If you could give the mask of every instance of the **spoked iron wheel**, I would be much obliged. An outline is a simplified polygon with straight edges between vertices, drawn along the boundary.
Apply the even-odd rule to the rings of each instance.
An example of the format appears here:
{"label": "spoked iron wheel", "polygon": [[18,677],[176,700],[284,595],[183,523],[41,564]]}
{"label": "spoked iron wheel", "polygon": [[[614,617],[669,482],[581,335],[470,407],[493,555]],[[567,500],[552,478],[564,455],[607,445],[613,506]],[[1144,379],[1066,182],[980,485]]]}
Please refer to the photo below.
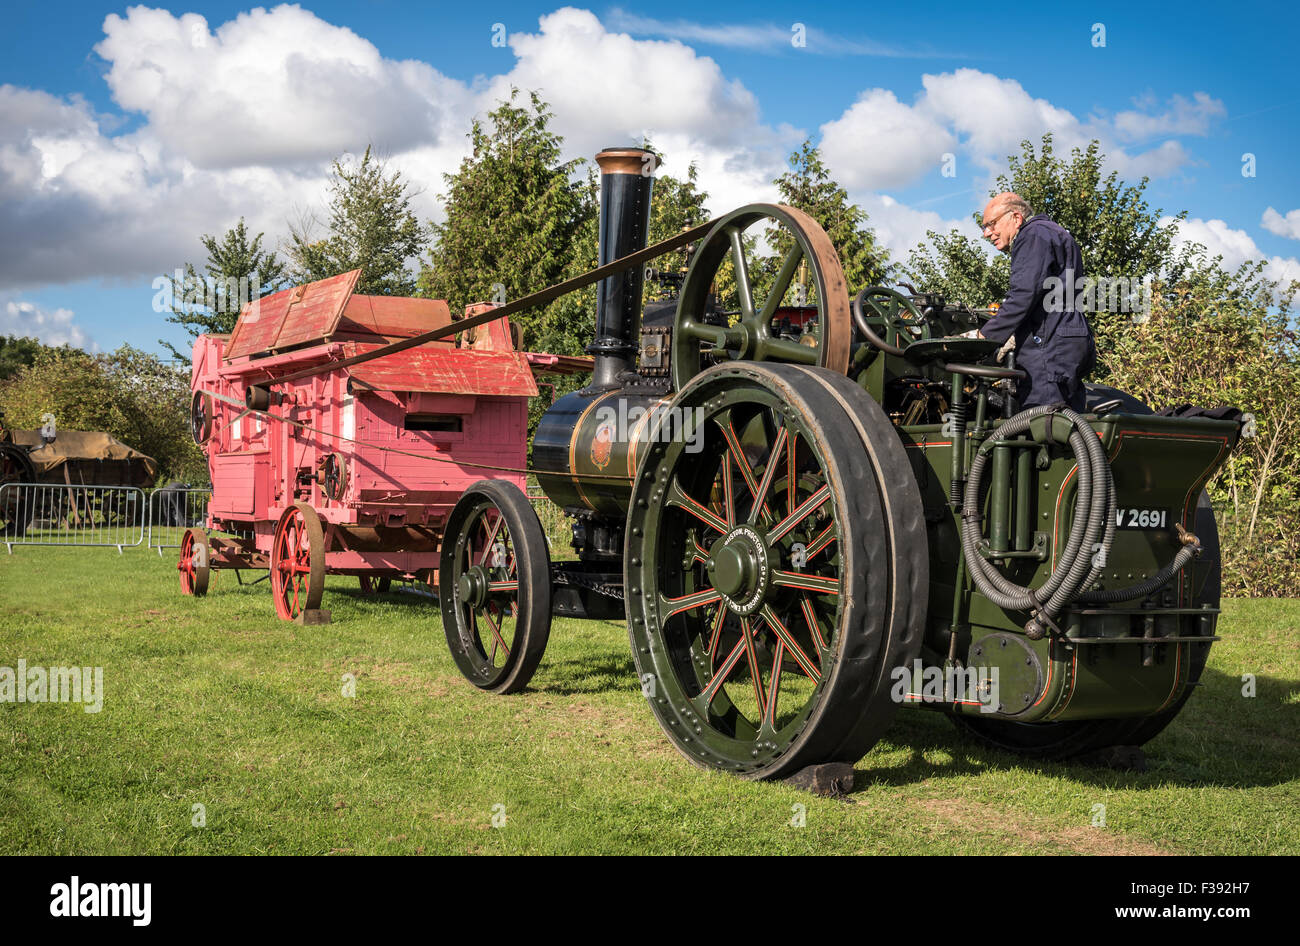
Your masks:
{"label": "spoked iron wheel", "polygon": [[273,536],[270,568],[272,589],[277,615],[286,620],[296,620],[304,611],[318,609],[323,595],[325,572],[324,533],[319,517],[311,505],[298,501],[284,512],[277,523]]}
{"label": "spoked iron wheel", "polygon": [[[840,373],[847,372],[852,331],[848,292],[839,259],[828,236],[813,219],[797,209],[781,205],[756,204],[740,208],[722,217],[700,244],[684,280],[672,338],[672,369],[675,389],[680,390],[703,369],[705,351],[713,357],[824,366]],[[769,285],[760,293],[745,243],[745,230],[764,221],[784,235],[789,246]],[[797,338],[783,337],[773,327],[773,317],[790,296],[799,272],[806,265],[805,297],[816,302],[817,314],[809,329]],[[728,259],[733,263],[740,311],[736,322],[725,326],[710,324],[705,317],[707,302],[719,271]]]}
{"label": "spoked iron wheel", "polygon": [[[778,777],[821,762],[858,760],[879,737],[898,708],[888,700],[889,671],[914,655],[921,624],[896,608],[890,513],[858,431],[838,399],[812,376],[816,369],[741,363],[710,368],[678,394],[673,405],[704,428],[688,441],[654,443],[637,476],[628,521],[625,578],[631,644],[640,679],[659,722],[677,748],[693,762],[755,778]],[[917,556],[907,554],[899,567],[905,574]]]}
{"label": "spoked iron wheel", "polygon": [[185,531],[180,548],[178,567],[181,591],[185,595],[204,596],[208,590],[210,577],[210,551],[207,534],[203,530],[191,528]]}
{"label": "spoked iron wheel", "polygon": [[25,450],[13,444],[0,443],[0,536],[22,537],[31,524],[35,512],[31,507],[29,489],[22,488],[19,484],[35,483],[35,470]]}
{"label": "spoked iron wheel", "polygon": [[485,479],[468,488],[450,514],[441,549],[438,590],[445,632],[452,655],[463,675],[478,688],[501,694],[519,691],[528,683],[540,663],[549,637],[551,593],[549,557],[544,534],[536,515],[524,494],[515,485]]}

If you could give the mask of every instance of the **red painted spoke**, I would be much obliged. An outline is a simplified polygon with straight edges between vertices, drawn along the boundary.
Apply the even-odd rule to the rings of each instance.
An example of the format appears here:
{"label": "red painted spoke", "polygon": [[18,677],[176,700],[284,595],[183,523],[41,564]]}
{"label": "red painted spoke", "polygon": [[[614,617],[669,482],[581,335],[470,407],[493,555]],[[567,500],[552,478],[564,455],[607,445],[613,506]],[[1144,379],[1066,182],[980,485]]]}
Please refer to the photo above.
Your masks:
{"label": "red painted spoke", "polygon": [[737,643],[701,694],[700,699],[705,707],[710,705],[718,690],[734,668],[739,662],[741,656],[747,648],[746,641],[743,637]]}
{"label": "red painted spoke", "polygon": [[508,581],[488,582],[488,589],[489,593],[499,593],[514,592],[518,590],[519,584],[517,580]]}
{"label": "red painted spoke", "polygon": [[778,464],[778,459],[782,456],[788,437],[788,432],[786,428],[782,427],[769,454],[767,465],[758,487],[757,500],[749,515],[749,520],[751,524],[757,521],[761,503],[762,511],[767,511],[767,505],[766,498],[773,482]]}
{"label": "red painted spoke", "polygon": [[748,618],[742,618],[741,623],[743,636],[748,654],[748,658],[753,686],[759,709],[759,717],[761,721],[766,715],[766,705],[758,663],[757,652],[754,641],[752,625]]}
{"label": "red painted spoke", "polygon": [[680,489],[675,482],[669,491],[668,504],[682,509],[694,516],[713,529],[725,535],[729,530],[728,523]]}
{"label": "red painted spoke", "polygon": [[707,562],[708,558],[708,552],[700,544],[696,539],[692,538],[692,565],[701,562]]}
{"label": "red painted spoke", "polygon": [[789,631],[768,605],[762,608],[761,615],[767,624],[785,644],[789,648],[791,655],[807,675],[815,681],[819,681],[821,676],[818,669],[799,646]]}
{"label": "red painted spoke", "polygon": [[785,646],[783,641],[778,640],[774,656],[765,718],[774,730],[776,712]]}
{"label": "red painted spoke", "polygon": [[824,594],[838,595],[839,587],[839,579],[835,577],[827,577],[797,572],[778,570],[773,570],[771,584]]}
{"label": "red painted spoke", "polygon": [[779,522],[768,535],[769,542],[774,543],[778,541],[810,514],[829,500],[830,492],[828,485],[823,485],[784,519]]}
{"label": "red painted spoke", "polygon": [[834,522],[830,522],[826,527],[813,541],[806,546],[806,556],[810,558],[822,551],[835,541],[834,528]]}
{"label": "red painted spoke", "polygon": [[509,660],[510,653],[509,649],[504,640],[498,625],[492,619],[486,607],[482,613],[490,628],[495,639],[493,658],[495,657],[495,650],[497,643],[505,651],[506,657]]}
{"label": "red painted spoke", "polygon": [[811,602],[806,595],[801,595],[801,609],[808,627],[820,649],[824,650],[827,646],[820,628],[820,622],[818,621]]}
{"label": "red painted spoke", "polygon": [[696,592],[676,598],[668,598],[661,595],[660,598],[662,606],[669,609],[663,616],[664,620],[684,611],[710,604],[721,600],[721,595],[714,588],[706,588]]}

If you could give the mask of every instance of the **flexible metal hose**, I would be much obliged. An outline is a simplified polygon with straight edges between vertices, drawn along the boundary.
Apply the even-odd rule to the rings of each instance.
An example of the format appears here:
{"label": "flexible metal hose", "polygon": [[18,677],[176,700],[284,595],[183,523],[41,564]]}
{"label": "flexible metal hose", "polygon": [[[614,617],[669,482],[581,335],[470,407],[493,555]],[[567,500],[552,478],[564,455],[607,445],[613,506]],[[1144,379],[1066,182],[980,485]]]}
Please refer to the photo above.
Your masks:
{"label": "flexible metal hose", "polygon": [[[1078,475],[1076,509],[1086,510],[1085,514],[1074,516],[1069,534],[1052,573],[1044,584],[1036,589],[1015,584],[1002,575],[995,565],[981,554],[982,524],[980,493],[983,477],[995,440],[988,440],[982,444],[970,466],[963,503],[962,544],[968,570],[980,591],[997,605],[1009,610],[1029,610],[1034,615],[1024,628],[1031,639],[1042,638],[1049,627],[1055,626],[1055,617],[1099,576],[1114,537],[1115,488],[1107,458],[1093,429],[1080,415],[1065,407],[1044,406],[1024,411],[1001,424],[997,431],[999,441],[1008,439],[1028,430],[1035,419],[1052,413],[1071,422],[1068,444],[1076,460]],[[1132,592],[1125,590],[1125,597],[1133,597]],[[1053,421],[1048,418],[1048,435]],[[1100,542],[1099,554],[1093,554]]]}

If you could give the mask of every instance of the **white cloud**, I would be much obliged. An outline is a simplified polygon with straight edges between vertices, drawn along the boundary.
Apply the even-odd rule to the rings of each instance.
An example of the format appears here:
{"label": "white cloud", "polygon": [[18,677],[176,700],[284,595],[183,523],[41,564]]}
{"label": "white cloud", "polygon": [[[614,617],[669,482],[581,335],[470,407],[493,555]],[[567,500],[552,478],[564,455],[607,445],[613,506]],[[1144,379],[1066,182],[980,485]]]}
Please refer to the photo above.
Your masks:
{"label": "white cloud", "polygon": [[1170,100],[1167,110],[1158,114],[1133,110],[1118,113],[1113,120],[1114,129],[1120,137],[1130,141],[1165,135],[1194,135],[1203,136],[1208,134],[1211,119],[1226,115],[1226,109],[1222,101],[1213,98],[1204,92],[1196,91],[1191,100],[1176,94]]}
{"label": "white cloud", "polygon": [[[1234,229],[1221,219],[1202,220],[1198,217],[1179,222],[1176,246],[1192,242],[1204,246],[1210,257],[1223,256],[1223,267],[1231,271],[1248,261],[1265,261],[1264,275],[1267,279],[1278,281],[1284,289],[1293,280],[1300,280],[1300,261],[1294,257],[1271,256],[1260,250],[1253,239],[1244,230]],[[1162,217],[1159,226],[1167,226],[1173,219],[1169,217]],[[1296,292],[1293,300],[1300,304],[1300,292]]]}
{"label": "white cloud", "polygon": [[75,315],[71,310],[60,308],[51,311],[28,301],[7,299],[0,310],[0,336],[33,337],[48,345],[56,346],[66,344],[98,352],[98,347],[74,321]]}
{"label": "white cloud", "polygon": [[1261,222],[1262,226],[1270,232],[1287,238],[1300,240],[1300,209],[1290,211],[1284,216],[1276,211],[1273,207],[1269,206],[1264,213]]}
{"label": "white cloud", "polygon": [[1058,153],[1085,148],[1093,138],[1099,140],[1108,166],[1127,178],[1169,176],[1192,160],[1180,141],[1168,140],[1148,150],[1127,151],[1124,143],[1158,134],[1204,135],[1212,118],[1224,114],[1223,104],[1198,91],[1191,100],[1175,95],[1164,113],[1122,112],[1112,122],[1096,116],[1083,119],[1045,99],[1032,96],[1017,80],[963,67],[952,72],[922,77],[923,91],[912,104],[900,103],[890,89],[869,89],[838,118],[821,126],[828,163],[840,179],[871,187],[901,187],[914,183],[939,168],[939,154],[951,150],[983,172],[982,190],[1006,167],[1006,156],[1019,153],[1021,141],[1037,142],[1048,132]]}
{"label": "white cloud", "polygon": [[822,126],[821,150],[826,163],[837,170],[841,183],[847,188],[889,188],[905,185],[927,171],[938,168],[945,154],[956,147],[956,137],[929,112],[900,103],[891,90],[873,89],[865,92],[841,117]]}
{"label": "white cloud", "polygon": [[869,193],[859,196],[853,198],[868,214],[869,224],[875,232],[877,238],[889,251],[895,263],[906,263],[909,250],[927,240],[926,234],[929,229],[944,235],[955,229],[977,240],[980,235],[969,217],[961,219],[946,219],[936,212],[910,207],[887,195]]}

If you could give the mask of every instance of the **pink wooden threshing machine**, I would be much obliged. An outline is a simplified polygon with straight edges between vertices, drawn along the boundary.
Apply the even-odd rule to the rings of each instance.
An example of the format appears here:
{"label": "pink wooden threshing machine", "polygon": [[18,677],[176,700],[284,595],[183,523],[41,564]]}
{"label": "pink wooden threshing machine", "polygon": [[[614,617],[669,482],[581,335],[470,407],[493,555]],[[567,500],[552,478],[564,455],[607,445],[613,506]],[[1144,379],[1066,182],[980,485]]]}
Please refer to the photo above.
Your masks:
{"label": "pink wooden threshing machine", "polygon": [[[326,574],[358,575],[364,591],[386,586],[393,577],[433,582],[446,517],[469,484],[499,478],[523,489],[529,398],[539,394],[534,372],[580,370],[579,359],[516,351],[508,320],[502,319],[351,366],[346,359],[452,324],[444,300],[354,295],[359,270],[270,295],[245,306],[231,335],[200,335],[193,349],[191,426],[196,440],[206,452],[213,488],[206,531],[192,529],[184,536],[179,565],[182,592],[204,595],[212,568],[269,569],[277,613],[284,619],[325,621],[329,613],[319,611]],[[469,316],[494,308],[484,304],[470,307]]]}

